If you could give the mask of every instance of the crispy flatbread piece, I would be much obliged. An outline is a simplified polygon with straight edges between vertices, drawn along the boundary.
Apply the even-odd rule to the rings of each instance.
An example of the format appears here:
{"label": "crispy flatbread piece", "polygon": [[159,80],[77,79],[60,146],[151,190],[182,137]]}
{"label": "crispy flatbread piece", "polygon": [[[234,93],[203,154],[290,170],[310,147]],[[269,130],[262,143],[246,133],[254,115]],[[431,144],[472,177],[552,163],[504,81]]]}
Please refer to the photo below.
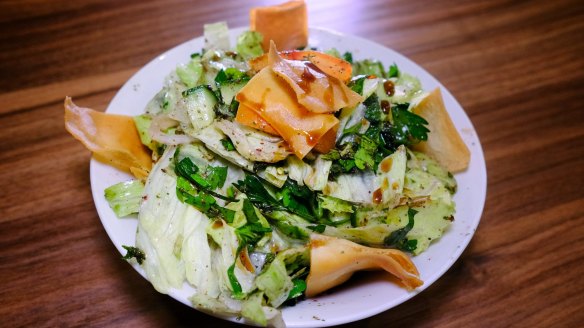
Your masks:
{"label": "crispy flatbread piece", "polygon": [[258,7],[250,9],[250,30],[260,32],[263,36],[263,40],[262,47],[265,52],[269,51],[271,39],[275,42],[279,49],[288,50],[295,49],[308,45],[308,22],[306,5],[304,1],[290,1],[279,5],[264,7]]}
{"label": "crispy flatbread piece", "polygon": [[399,279],[402,284],[409,290],[413,290],[423,284],[418,271],[414,264],[406,254],[396,249],[382,249],[363,246],[347,240],[316,234],[312,234],[310,238],[311,266],[307,281],[306,297],[311,297],[347,281],[355,271],[381,269],[386,271]]}
{"label": "crispy flatbread piece", "polygon": [[450,172],[459,172],[465,170],[468,166],[470,158],[470,152],[461,137],[453,123],[445,107],[440,89],[436,88],[413,109],[414,113],[426,119],[429,123],[428,127],[430,131],[427,142],[421,142],[413,147],[416,150],[424,153],[434,158]]}
{"label": "crispy flatbread piece", "polygon": [[64,105],[65,109],[65,126],[68,132],[81,142],[86,148],[93,152],[94,157],[98,160],[123,170],[128,171],[138,178],[143,179],[147,177],[152,165],[151,154],[141,142],[132,117],[128,116],[102,113],[88,108],[80,107],[74,104],[70,97],[66,97]]}

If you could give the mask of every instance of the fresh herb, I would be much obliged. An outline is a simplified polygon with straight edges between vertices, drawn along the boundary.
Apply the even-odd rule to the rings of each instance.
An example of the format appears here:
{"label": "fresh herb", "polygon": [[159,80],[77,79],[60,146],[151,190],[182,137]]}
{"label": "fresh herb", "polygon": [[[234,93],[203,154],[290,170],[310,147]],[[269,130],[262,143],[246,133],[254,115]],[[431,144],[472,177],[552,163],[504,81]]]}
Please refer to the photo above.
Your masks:
{"label": "fresh herb", "polygon": [[428,125],[428,122],[423,118],[413,113],[408,110],[409,104],[399,104],[391,108],[392,113],[393,123],[391,130],[394,142],[398,144],[410,145],[427,140],[429,129],[424,125]]}
{"label": "fresh herb", "polygon": [[226,166],[213,166],[209,165],[206,169],[206,180],[208,183],[210,189],[222,188],[224,185],[227,177],[228,169]]}
{"label": "fresh herb", "polygon": [[350,63],[351,64],[353,64],[353,56],[351,52],[345,52],[342,56],[344,60]]}
{"label": "fresh herb", "polygon": [[122,257],[123,259],[128,260],[135,258],[138,263],[138,264],[142,264],[145,259],[145,253],[137,247],[122,245],[123,248],[127,251],[126,255]]}
{"label": "fresh herb", "polygon": [[360,61],[355,61],[352,63],[353,69],[353,75],[374,75],[374,76],[386,78],[387,75],[383,67],[383,65],[380,61],[376,61],[367,59]]}
{"label": "fresh herb", "polygon": [[241,243],[247,245],[254,245],[267,233],[272,231],[272,228],[262,226],[260,223],[249,223],[237,229],[236,228],[235,232],[240,242]]}
{"label": "fresh herb", "polygon": [[208,212],[212,206],[216,204],[215,198],[208,194],[204,192],[198,192],[188,180],[184,178],[179,176],[177,179],[177,196],[181,202],[189,204],[193,206],[202,212]]}
{"label": "fresh herb", "polygon": [[233,297],[236,299],[242,299],[246,295],[242,292],[242,288],[236,277],[234,272],[235,266],[235,262],[228,268],[227,273],[228,277],[233,293]]}
{"label": "fresh herb", "polygon": [[283,204],[287,209],[289,211],[301,217],[310,221],[314,221],[315,207],[317,203],[316,194],[305,185],[300,185],[292,179],[287,179],[278,194],[281,196],[281,200]]}
{"label": "fresh herb", "polygon": [[375,161],[374,157],[378,146],[377,143],[370,138],[364,135],[362,136],[360,141],[359,148],[355,154],[354,162],[356,167],[361,170],[373,169],[375,166]]}
{"label": "fresh herb", "polygon": [[345,142],[342,150],[337,148],[330,151],[325,155],[325,159],[333,161],[329,178],[333,179],[340,174],[357,171],[376,170],[380,162],[386,157],[391,154],[401,145],[411,145],[423,140],[427,140],[427,135],[429,131],[426,127],[427,123],[424,119],[408,110],[409,104],[397,104],[392,107],[392,114],[393,122],[389,122],[382,110],[377,95],[373,94],[363,102],[366,107],[364,117],[369,123],[367,130],[361,133],[362,123],[358,123],[343,130],[343,138],[350,135],[354,136],[351,142]]}
{"label": "fresh herb", "polygon": [[246,73],[239,70],[235,68],[231,67],[224,70],[223,69],[219,71],[215,78],[216,85],[221,85],[227,83],[237,83],[250,80],[250,77]]}
{"label": "fresh herb", "polygon": [[233,143],[230,139],[226,138],[222,139],[221,138],[221,143],[226,150],[230,151],[234,151],[235,149],[235,147]]}
{"label": "fresh herb", "polygon": [[283,210],[285,212],[286,208],[268,192],[257,176],[249,174],[246,174],[244,180],[237,181],[234,185],[239,191],[246,194],[248,198],[255,206],[264,211]]}
{"label": "fresh herb", "polygon": [[264,211],[286,211],[297,215],[309,221],[315,221],[313,205],[316,205],[316,194],[307,187],[299,185],[292,180],[288,179],[285,183],[282,188],[278,189],[276,193],[279,198],[277,199],[268,192],[258,177],[250,174],[246,174],[245,179],[239,181],[234,184],[238,190],[246,194],[248,198],[255,206]]}
{"label": "fresh herb", "polygon": [[321,155],[321,158],[325,160],[332,161],[339,160],[341,157],[340,152],[338,149],[332,148],[327,154]]}
{"label": "fresh herb", "polygon": [[351,80],[351,81],[348,86],[355,92],[360,94],[364,94],[363,93],[364,82],[367,77],[366,75],[360,75],[355,77]]}
{"label": "fresh herb", "polygon": [[385,238],[384,243],[386,246],[390,246],[395,247],[402,250],[411,252],[416,249],[417,245],[417,240],[409,240],[405,237],[414,226],[414,216],[419,212],[414,209],[409,208],[407,213],[408,217],[408,222],[405,227],[392,232],[389,236]]}
{"label": "fresh herb", "polygon": [[253,165],[253,172],[257,172],[256,173],[265,169],[269,166],[273,165],[273,163],[263,162],[254,162]]}
{"label": "fresh herb", "polygon": [[215,189],[223,186],[227,175],[227,167],[216,167],[208,166],[206,170],[205,177],[199,174],[199,168],[194,164],[190,158],[186,157],[175,163],[175,173],[192,183],[197,187],[213,196],[230,202],[237,201],[237,199],[224,196],[213,191]]}
{"label": "fresh herb", "polygon": [[274,224],[278,230],[284,234],[285,235],[294,239],[305,240],[306,240],[310,237],[307,233],[297,226],[282,222],[283,221],[275,221]]}
{"label": "fresh herb", "polygon": [[[268,233],[272,231],[272,228],[263,226],[251,202],[247,199],[243,199],[243,211],[246,218],[246,224],[234,230],[239,241],[239,245],[236,254],[236,261],[241,251],[245,249],[245,247],[253,247]],[[227,272],[228,276],[233,292],[235,298],[240,299],[244,297],[241,287],[234,273],[235,261],[229,268]]]}
{"label": "fresh herb", "polygon": [[388,76],[389,78],[398,77],[399,77],[400,72],[396,64],[394,63],[389,67]]}
{"label": "fresh herb", "polygon": [[236,235],[237,235],[241,245],[253,246],[267,233],[272,231],[271,227],[266,227],[262,225],[255,211],[255,209],[251,202],[247,199],[243,199],[243,211],[245,216],[247,220],[246,224],[240,227],[235,230]]}
{"label": "fresh herb", "polygon": [[[219,194],[212,190],[223,186],[225,182],[227,174],[227,167],[219,167],[207,166],[204,176],[199,174],[200,169],[194,164],[190,158],[186,157],[175,163],[175,172],[177,175],[177,185],[176,190],[178,199],[182,202],[193,206],[210,217],[222,216],[227,222],[232,222],[235,215],[234,211],[218,205],[215,197],[228,201],[237,201],[237,199]],[[179,156],[175,155],[175,159]]]}
{"label": "fresh herb", "polygon": [[315,232],[319,233],[323,233],[325,231],[326,227],[326,226],[322,224],[317,224],[319,225],[307,226],[307,228]]}
{"label": "fresh herb", "polygon": [[358,134],[361,129],[363,125],[361,122],[357,122],[352,126],[344,129],[343,132],[343,133],[340,139],[341,139],[349,135],[356,134]]}
{"label": "fresh herb", "polygon": [[301,279],[293,279],[292,281],[293,285],[292,289],[290,291],[288,296],[288,300],[300,297],[303,295],[307,287],[305,280]]}
{"label": "fresh herb", "polygon": [[382,110],[380,104],[380,103],[376,94],[372,94],[371,96],[366,99],[363,103],[366,107],[365,114],[365,119],[366,119],[372,124],[376,124],[380,122],[382,118]]}
{"label": "fresh herb", "polygon": [[340,174],[347,173],[352,173],[356,167],[355,160],[353,159],[341,159],[332,162],[331,169],[329,176],[329,179],[333,179]]}

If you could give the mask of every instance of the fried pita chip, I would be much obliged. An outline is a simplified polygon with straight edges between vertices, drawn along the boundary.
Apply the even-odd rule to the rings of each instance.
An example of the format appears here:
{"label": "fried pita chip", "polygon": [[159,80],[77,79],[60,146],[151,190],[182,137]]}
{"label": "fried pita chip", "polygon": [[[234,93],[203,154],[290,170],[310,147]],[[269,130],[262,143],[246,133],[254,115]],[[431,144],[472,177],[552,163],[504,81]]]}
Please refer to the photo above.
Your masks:
{"label": "fried pita chip", "polygon": [[470,158],[470,152],[461,137],[453,123],[445,107],[441,93],[438,87],[412,109],[414,113],[426,119],[429,123],[430,134],[427,142],[421,142],[413,147],[416,150],[424,153],[434,158],[450,172],[459,172],[465,170],[468,166]]}
{"label": "fried pita chip", "polygon": [[279,5],[264,7],[258,7],[250,9],[250,30],[260,32],[263,36],[262,48],[266,53],[269,49],[271,40],[273,40],[279,48],[289,50],[304,47],[308,44],[308,22],[306,5],[304,1],[290,1]]}
{"label": "fried pita chip", "polygon": [[64,105],[65,109],[65,126],[68,132],[81,142],[86,148],[93,152],[95,158],[110,165],[131,173],[138,178],[143,179],[147,177],[152,165],[151,155],[141,141],[132,117],[121,115],[108,114],[75,105],[70,97],[66,97]]}
{"label": "fried pita chip", "polygon": [[419,277],[419,273],[414,264],[406,254],[396,249],[382,249],[363,246],[347,240],[315,234],[310,236],[310,272],[306,281],[307,285],[306,296],[311,297],[338,285],[348,280],[354,272],[361,270],[382,269],[398,278],[407,289],[411,290],[422,285],[423,281]]}
{"label": "fried pita chip", "polygon": [[[311,50],[287,50],[278,53],[283,59],[305,61],[309,61],[325,73],[340,80],[344,83],[347,83],[352,77],[352,65],[348,62],[344,60],[322,52]],[[255,74],[268,65],[268,54],[267,53],[249,60],[251,71]]]}

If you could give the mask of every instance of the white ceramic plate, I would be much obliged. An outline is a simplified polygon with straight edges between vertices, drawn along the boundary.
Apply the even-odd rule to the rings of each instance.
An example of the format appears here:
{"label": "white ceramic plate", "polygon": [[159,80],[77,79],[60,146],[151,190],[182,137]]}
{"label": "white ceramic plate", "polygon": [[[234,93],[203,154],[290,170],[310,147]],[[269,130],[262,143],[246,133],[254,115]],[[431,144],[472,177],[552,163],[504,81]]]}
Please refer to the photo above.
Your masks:
{"label": "white ceramic plate", "polygon": [[[471,160],[468,170],[455,176],[459,186],[455,198],[457,209],[454,223],[441,239],[432,244],[427,251],[413,259],[420,272],[424,285],[411,293],[399,287],[380,274],[362,275],[332,293],[303,301],[295,306],[283,309],[283,317],[288,327],[320,327],[347,323],[372,316],[394,307],[411,298],[428,287],[446,272],[461,254],[471,239],[480,220],[486,196],[486,169],[482,150],[476,131],[465,112],[447,89],[421,67],[405,57],[390,49],[365,39],[319,28],[310,28],[310,45],[322,49],[337,48],[340,52],[351,51],[355,60],[370,58],[381,60],[386,68],[395,62],[401,70],[419,78],[425,90],[441,87],[446,106],[455,124],[471,152]],[[107,109],[108,113],[135,115],[141,114],[149,100],[162,88],[164,79],[179,63],[187,62],[191,53],[200,51],[203,46],[203,36],[175,47],[154,59],[129,79],[116,95]],[[109,236],[121,254],[126,254],[121,245],[134,245],[137,220],[129,218],[118,219],[104,199],[104,189],[118,182],[128,180],[133,177],[92,159],[90,170],[92,193],[101,220]],[[191,307],[188,297],[192,295],[193,289],[186,284],[183,289],[170,291],[170,296]],[[230,30],[232,45],[244,28]],[[144,277],[144,272],[140,266],[133,266]]]}

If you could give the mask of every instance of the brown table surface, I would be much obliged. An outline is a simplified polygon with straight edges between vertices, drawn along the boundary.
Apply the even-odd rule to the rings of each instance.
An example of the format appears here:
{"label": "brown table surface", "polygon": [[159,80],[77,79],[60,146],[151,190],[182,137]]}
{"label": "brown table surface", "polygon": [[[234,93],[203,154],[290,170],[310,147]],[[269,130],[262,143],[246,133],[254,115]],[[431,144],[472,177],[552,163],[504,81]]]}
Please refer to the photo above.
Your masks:
{"label": "brown table surface", "polygon": [[[584,6],[581,1],[551,1],[346,0],[309,2],[310,24],[362,36],[395,49],[421,65],[445,85],[466,109],[481,139],[488,171],[488,194],[480,226],[467,249],[451,269],[427,290],[400,306],[346,327],[448,327],[479,326],[563,327],[584,325],[584,40]],[[0,316],[0,326],[125,326],[150,327],[197,326],[225,327],[235,325],[201,313],[157,292],[122,260],[109,239],[97,215],[90,190],[89,169],[90,153],[64,131],[62,100],[69,94],[80,104],[103,111],[122,84],[144,64],[167,49],[202,34],[202,24],[226,19],[230,26],[247,26],[249,7],[271,3],[264,1],[135,1],[51,1],[0,1]]]}

